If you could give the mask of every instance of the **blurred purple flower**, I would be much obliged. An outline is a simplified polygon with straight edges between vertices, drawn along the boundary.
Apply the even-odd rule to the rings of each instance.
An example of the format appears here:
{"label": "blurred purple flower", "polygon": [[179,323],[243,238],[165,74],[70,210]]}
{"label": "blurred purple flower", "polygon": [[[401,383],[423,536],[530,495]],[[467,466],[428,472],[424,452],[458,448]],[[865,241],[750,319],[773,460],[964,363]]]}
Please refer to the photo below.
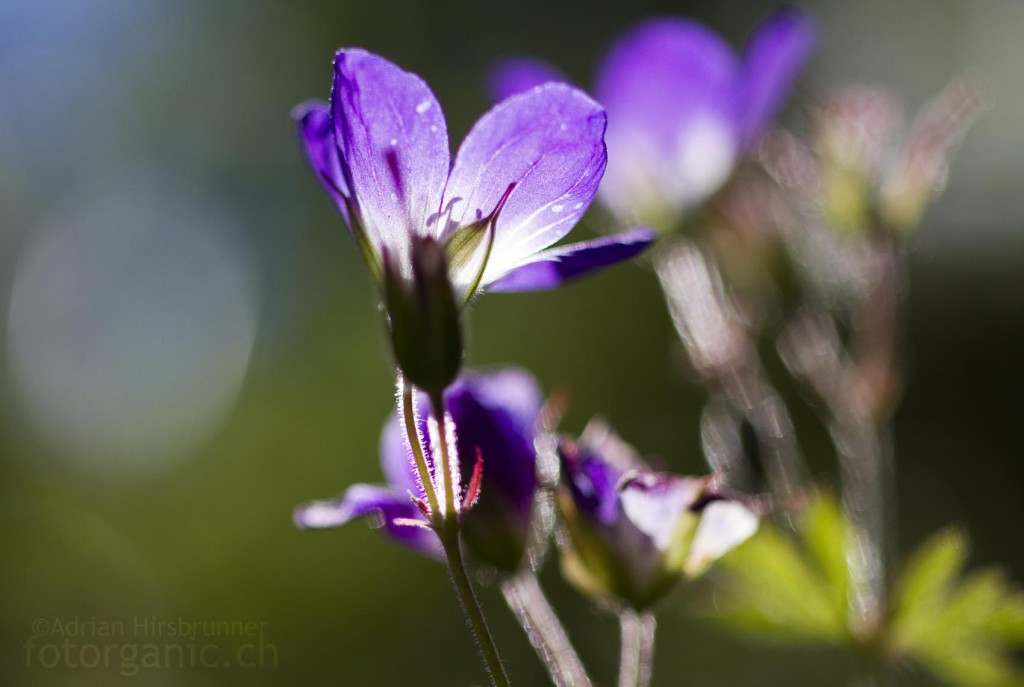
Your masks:
{"label": "blurred purple flower", "polygon": [[696,577],[714,561],[751,536],[757,530],[758,519],[749,509],[714,489],[711,478],[682,477],[650,470],[626,444],[601,423],[592,423],[577,444],[563,438],[558,446],[563,475],[559,506],[569,536],[563,559],[566,576],[583,590],[600,598],[610,597],[639,610],[647,608],[667,592],[683,576]]}
{"label": "blurred purple flower", "polygon": [[[463,475],[471,475],[478,453],[484,462],[478,500],[465,514],[462,527],[463,539],[476,557],[505,572],[513,572],[520,566],[528,539],[535,492],[537,488],[535,438],[543,396],[535,380],[524,369],[508,368],[490,373],[466,373],[445,392],[445,405],[455,429],[455,444]],[[420,552],[440,558],[440,544],[434,532],[426,528],[427,520],[411,499],[425,497],[401,420],[396,412],[384,426],[379,453],[387,485],[352,485],[338,500],[309,503],[296,509],[295,522],[301,528],[337,527],[359,517],[372,517],[392,538]],[[428,465],[433,472],[434,456],[428,427],[430,416],[424,413],[418,420]],[[430,407],[422,397],[418,407]]]}
{"label": "blurred purple flower", "polygon": [[[605,111],[584,93],[565,84],[551,84],[511,98],[488,111],[469,132],[451,165],[446,121],[434,94],[420,78],[375,55],[360,49],[341,49],[336,55],[331,103],[308,102],[293,112],[309,162],[352,231],[376,274],[385,252],[396,261],[404,276],[410,276],[410,246],[413,235],[432,236],[448,247],[453,285],[465,296],[482,287],[494,291],[521,291],[547,288],[638,254],[654,239],[651,231],[639,230],[581,245],[543,250],[565,236],[584,213],[593,198],[606,165]],[[560,269],[535,268],[537,264],[566,266]]]}
{"label": "blurred purple flower", "polygon": [[528,91],[535,87],[550,82],[558,82],[567,83],[571,82],[563,74],[546,62],[538,58],[527,56],[520,56],[505,60],[493,67],[488,75],[488,93],[493,102],[499,102],[511,96]]}
{"label": "blurred purple flower", "polygon": [[[607,171],[599,192],[602,202],[624,222],[639,217],[663,228],[678,220],[678,215],[709,197],[728,178],[738,158],[758,142],[778,111],[816,43],[816,30],[808,14],[795,8],[785,8],[771,15],[752,35],[740,60],[720,37],[699,23],[679,18],[651,19],[627,31],[609,52],[599,70],[595,86],[596,98],[608,109],[609,125],[606,140],[610,151]],[[558,77],[533,59],[526,63],[514,59],[501,63],[491,72],[490,91],[501,98]]]}

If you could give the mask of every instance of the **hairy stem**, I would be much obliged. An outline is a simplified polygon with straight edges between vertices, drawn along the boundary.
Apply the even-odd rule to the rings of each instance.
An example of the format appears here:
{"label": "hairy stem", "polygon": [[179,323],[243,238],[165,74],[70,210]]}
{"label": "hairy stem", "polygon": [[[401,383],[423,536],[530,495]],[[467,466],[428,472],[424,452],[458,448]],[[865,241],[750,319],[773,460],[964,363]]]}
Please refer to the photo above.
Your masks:
{"label": "hairy stem", "polygon": [[399,386],[402,398],[402,410],[406,433],[414,458],[415,465],[427,499],[427,503],[433,515],[438,513],[438,501],[436,492],[421,443],[416,421],[413,395],[414,391],[412,386],[400,372],[399,375]]}
{"label": "hairy stem", "polygon": [[539,584],[536,575],[531,571],[524,571],[503,581],[501,589],[507,603],[528,636],[556,687],[589,687],[591,683],[583,665],[571,644],[566,633]]}
{"label": "hairy stem", "polygon": [[495,687],[508,687],[510,682],[467,573],[462,556],[460,540],[457,528],[440,533],[443,548],[448,564],[452,583],[467,621],[471,629]]}
{"label": "hairy stem", "polygon": [[630,610],[625,610],[620,613],[621,645],[619,687],[648,687],[653,671],[653,664],[656,623],[654,616],[647,612],[640,613]]}
{"label": "hairy stem", "polygon": [[[431,484],[429,494],[434,493],[432,504],[433,527],[439,538],[447,561],[452,584],[460,605],[495,687],[507,687],[510,683],[488,626],[466,570],[461,549],[459,506],[456,502],[455,472],[451,463],[448,428],[441,393],[431,394],[431,403],[438,429],[436,446],[439,456],[435,463],[440,462],[445,500],[443,510],[437,505],[438,499],[435,488],[428,478],[426,483]],[[417,459],[418,466],[422,464],[425,472],[427,464],[422,460],[423,452],[412,416],[411,390],[406,384],[402,397],[410,400],[404,404],[406,411],[406,428]]]}

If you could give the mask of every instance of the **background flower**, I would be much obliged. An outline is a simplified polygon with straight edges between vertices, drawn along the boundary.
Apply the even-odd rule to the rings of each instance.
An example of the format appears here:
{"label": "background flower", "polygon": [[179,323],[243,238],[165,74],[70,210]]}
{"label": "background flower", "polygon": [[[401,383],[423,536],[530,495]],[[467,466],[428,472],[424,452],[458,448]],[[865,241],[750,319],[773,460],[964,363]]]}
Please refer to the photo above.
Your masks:
{"label": "background flower", "polygon": [[714,489],[710,478],[682,477],[650,470],[636,455],[633,450],[601,422],[591,423],[577,444],[564,438],[558,445],[564,480],[557,503],[568,535],[562,563],[566,576],[585,592],[602,599],[622,603],[643,611],[659,600],[682,576],[696,577],[714,561],[751,536],[757,530],[757,517],[742,504],[729,499]]}
{"label": "background flower", "polygon": [[[752,35],[740,59],[717,34],[696,21],[679,18],[651,19],[628,30],[610,49],[598,71],[594,89],[596,99],[609,110],[609,166],[599,192],[602,202],[625,223],[640,219],[661,229],[671,228],[681,214],[714,193],[729,176],[738,158],[754,146],[779,110],[817,41],[811,18],[801,10],[786,7],[767,18]],[[490,91],[499,97],[529,87],[531,78],[541,82],[559,78],[557,73],[528,58],[502,62],[491,72]]]}

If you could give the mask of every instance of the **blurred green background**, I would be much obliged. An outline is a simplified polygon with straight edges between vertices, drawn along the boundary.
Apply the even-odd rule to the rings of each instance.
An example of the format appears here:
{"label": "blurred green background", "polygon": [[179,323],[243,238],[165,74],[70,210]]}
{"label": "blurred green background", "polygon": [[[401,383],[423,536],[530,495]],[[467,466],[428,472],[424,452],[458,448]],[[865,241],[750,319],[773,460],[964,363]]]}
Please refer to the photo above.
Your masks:
{"label": "blurred green background", "polygon": [[[628,25],[651,14],[686,14],[707,22],[737,46],[774,4],[744,0],[682,2],[399,0],[346,2],[44,0],[0,3],[0,298],[6,323],[0,379],[0,550],[0,685],[457,685],[482,683],[483,675],[439,564],[417,558],[361,524],[328,532],[297,532],[290,522],[295,504],[333,495],[355,481],[379,482],[376,445],[380,425],[393,404],[392,375],[369,277],[345,229],[307,169],[293,137],[288,111],[303,99],[328,96],[332,52],[339,46],[365,46],[424,76],[445,108],[454,145],[488,104],[481,84],[488,63],[508,54],[536,53],[587,85],[603,49]],[[1024,580],[1023,522],[1024,332],[1024,97],[1018,68],[1024,61],[1024,4],[1011,0],[831,0],[807,4],[820,18],[825,40],[798,92],[797,103],[847,81],[888,86],[915,108],[958,72],[974,71],[994,105],[965,140],[945,195],[931,211],[911,251],[910,382],[895,428],[901,548],[906,551],[947,522],[962,521],[974,536],[974,564],[1002,562],[1016,581]],[[628,264],[556,293],[489,297],[476,304],[470,320],[470,364],[517,363],[534,371],[545,387],[571,391],[570,430],[600,412],[637,446],[679,472],[704,472],[697,429],[703,394],[680,371],[671,327],[652,274]],[[261,622],[268,650],[262,667],[150,669],[125,677],[120,668],[44,667],[24,643],[63,643],[54,621],[123,621],[129,634],[136,618]],[[753,685],[844,685],[850,661],[838,653],[752,644],[690,617],[693,591],[673,597],[662,613],[654,684]],[[617,628],[564,587],[553,559],[543,576],[596,678],[613,682]],[[484,600],[517,684],[543,684],[545,674],[493,589],[483,590]],[[830,483],[835,473],[828,436],[795,394],[799,438],[817,476]],[[103,643],[88,626],[74,642]],[[221,636],[225,653],[248,639]],[[909,671],[907,684],[928,684]]]}

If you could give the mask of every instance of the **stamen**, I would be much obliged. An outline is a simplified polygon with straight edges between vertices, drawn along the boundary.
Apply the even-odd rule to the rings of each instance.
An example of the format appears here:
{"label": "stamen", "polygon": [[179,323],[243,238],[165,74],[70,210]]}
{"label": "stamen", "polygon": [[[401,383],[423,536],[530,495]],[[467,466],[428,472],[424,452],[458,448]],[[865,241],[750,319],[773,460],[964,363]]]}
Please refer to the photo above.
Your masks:
{"label": "stamen", "polygon": [[410,499],[421,513],[428,521],[433,517],[429,505],[425,499],[414,496],[410,491],[409,493]]}
{"label": "stamen", "polygon": [[412,518],[393,518],[392,523],[396,525],[403,526],[416,527],[424,529],[431,529],[431,525],[424,521]]}

